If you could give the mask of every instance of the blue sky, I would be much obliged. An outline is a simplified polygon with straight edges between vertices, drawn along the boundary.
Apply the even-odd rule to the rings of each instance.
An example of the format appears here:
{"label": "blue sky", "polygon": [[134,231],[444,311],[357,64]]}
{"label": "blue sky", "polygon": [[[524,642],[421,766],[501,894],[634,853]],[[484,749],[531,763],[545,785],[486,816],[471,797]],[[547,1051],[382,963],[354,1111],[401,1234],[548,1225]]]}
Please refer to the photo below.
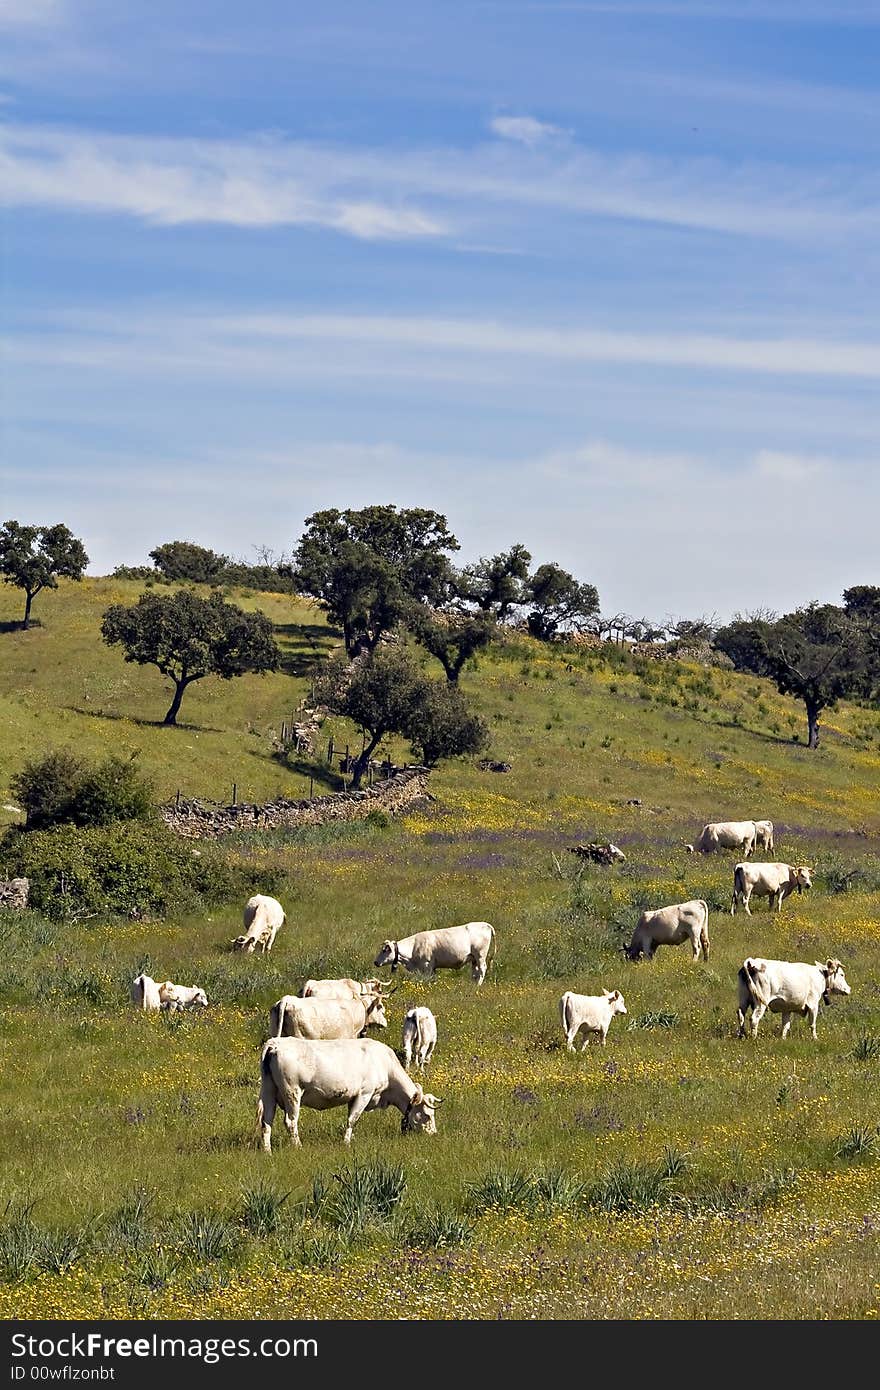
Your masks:
{"label": "blue sky", "polygon": [[0,328],[0,513],[26,522],[66,521],[85,540],[93,574],[145,559],[154,544],[184,537],[248,558],[259,544],[290,552],[310,511],[378,502],[432,506],[446,514],[468,560],[519,542],[598,585],[603,608],[659,618],[836,599],[848,584],[880,581],[877,547],[880,217],[880,0],[405,0],[300,5],[271,0],[0,0]]}

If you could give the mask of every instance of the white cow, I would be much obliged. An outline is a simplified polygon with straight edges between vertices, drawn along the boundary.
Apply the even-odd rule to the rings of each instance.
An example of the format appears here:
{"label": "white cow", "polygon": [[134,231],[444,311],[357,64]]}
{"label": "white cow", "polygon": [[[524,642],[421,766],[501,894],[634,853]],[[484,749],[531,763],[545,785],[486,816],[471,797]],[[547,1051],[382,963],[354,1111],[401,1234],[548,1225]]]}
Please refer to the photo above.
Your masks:
{"label": "white cow", "polygon": [[319,1110],[348,1105],[348,1120],[342,1141],[349,1145],[355,1123],[364,1111],[395,1106],[402,1114],[401,1132],[420,1130],[436,1134],[435,1107],[443,1102],[439,1098],[427,1093],[409,1077],[391,1048],[373,1039],[344,1039],[317,1041],[295,1038],[272,1038],[264,1046],[261,1058],[261,1093],[256,1112],[264,1151],[271,1152],[271,1128],[277,1106],[281,1108],[293,1143],[300,1147],[298,1124],[300,1105]]}
{"label": "white cow", "polygon": [[257,893],[249,899],[244,908],[243,919],[245,933],[235,938],[232,943],[232,949],[253,953],[258,946],[264,953],[270,951],[278,931],[285,921],[285,913],[280,903],[275,898]]}
{"label": "white cow", "polygon": [[375,966],[390,965],[393,972],[401,963],[410,974],[416,972],[431,976],[440,968],[459,968],[470,961],[473,978],[479,986],[484,981],[489,961],[490,946],[494,957],[495,949],[495,929],[487,922],[472,922],[464,925],[448,928],[424,931],[398,941],[386,940],[374,962]]}
{"label": "white cow", "polygon": [[746,958],[738,973],[738,1007],[739,1037],[745,1037],[746,1012],[751,1009],[751,1037],[756,1037],[760,1020],[767,1008],[783,1015],[781,1035],[784,1039],[788,1035],[793,1014],[801,1013],[809,1020],[812,1038],[816,1039],[816,1023],[820,1002],[829,1003],[830,994],[850,995],[851,989],[846,980],[840,960],[832,959],[812,965],[759,958]]}
{"label": "white cow", "polygon": [[[384,982],[377,979],[358,981],[348,976],[338,979],[315,980],[311,978],[305,982],[300,991],[300,998],[352,998],[361,999],[376,996],[383,996],[385,992]],[[395,992],[391,990],[388,994]]]}
{"label": "white cow", "polygon": [[697,841],[686,846],[688,851],[708,854],[723,849],[737,849],[747,857],[754,851],[756,836],[756,823],[751,821],[710,823],[705,825]]}
{"label": "white cow", "polygon": [[651,959],[659,945],[677,945],[687,940],[692,944],[694,962],[698,961],[701,949],[705,960],[709,959],[709,941],[708,930],[709,908],[705,900],[692,900],[687,902],[642,912],[630,942],[625,951],[629,959],[636,961],[644,954],[646,958]]}
{"label": "white cow", "polygon": [[756,833],[756,843],[755,847],[772,853],[774,849],[774,827],[772,821],[769,820],[755,821]]}
{"label": "white cow", "polygon": [[606,1045],[607,1033],[614,1015],[627,1013],[622,993],[617,989],[610,991],[605,989],[601,996],[587,996],[568,991],[564,993],[559,1002],[560,1015],[568,1051],[575,1052],[574,1039],[581,1028],[586,1029],[581,1051],[586,1050],[590,1033],[596,1033],[600,1036],[602,1045]]}
{"label": "white cow", "polygon": [[161,1001],[159,987],[153,978],[145,974],[140,974],[132,980],[131,991],[131,998],[133,1003],[143,1011],[159,1011],[161,1007]]}
{"label": "white cow", "polygon": [[198,987],[189,987],[175,984],[170,981],[164,981],[158,985],[158,990],[161,1007],[166,1010],[175,1011],[182,1011],[188,1009],[208,1007],[208,1000],[205,991]]}
{"label": "white cow", "polygon": [[406,1011],[402,1029],[402,1043],[404,1054],[404,1065],[408,1072],[414,1053],[416,1066],[423,1068],[430,1062],[437,1040],[437,1026],[435,1017],[431,1010],[424,1006],[413,1006]]}
{"label": "white cow", "polygon": [[736,864],[734,871],[734,887],[731,905],[731,915],[735,914],[738,903],[742,904],[747,914],[751,915],[749,905],[752,896],[768,898],[768,910],[780,911],[784,899],[796,890],[798,893],[811,888],[811,867],[802,865],[794,866],[783,863],[741,863]]}
{"label": "white cow", "polygon": [[273,1036],[289,1036],[318,1040],[359,1037],[368,1026],[388,1027],[382,999],[376,996],[361,1000],[350,995],[346,998],[304,998],[288,995],[279,999],[270,1011],[270,1029]]}

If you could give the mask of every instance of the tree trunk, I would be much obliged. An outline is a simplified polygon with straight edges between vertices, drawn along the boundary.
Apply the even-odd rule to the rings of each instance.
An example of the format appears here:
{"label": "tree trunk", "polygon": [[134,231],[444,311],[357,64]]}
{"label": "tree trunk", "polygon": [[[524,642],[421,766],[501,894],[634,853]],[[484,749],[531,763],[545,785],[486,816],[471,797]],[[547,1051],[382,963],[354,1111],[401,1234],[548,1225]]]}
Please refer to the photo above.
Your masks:
{"label": "tree trunk", "polygon": [[384,730],[374,736],[352,765],[352,779],[349,790],[356,790],[360,788],[362,778],[372,754],[383,736]]}
{"label": "tree trunk", "polygon": [[26,604],[24,617],[22,626],[24,630],[29,630],[29,627],[31,608],[34,595],[31,591],[27,590],[26,593]]}
{"label": "tree trunk", "polygon": [[169,726],[176,725],[177,715],[179,711],[185,690],[190,682],[186,680],[175,681],[175,692],[171,705],[168,710],[163,721],[163,725]]}
{"label": "tree trunk", "polygon": [[808,725],[808,747],[815,750],[819,745],[819,716],[820,710],[816,705],[811,702],[806,702]]}

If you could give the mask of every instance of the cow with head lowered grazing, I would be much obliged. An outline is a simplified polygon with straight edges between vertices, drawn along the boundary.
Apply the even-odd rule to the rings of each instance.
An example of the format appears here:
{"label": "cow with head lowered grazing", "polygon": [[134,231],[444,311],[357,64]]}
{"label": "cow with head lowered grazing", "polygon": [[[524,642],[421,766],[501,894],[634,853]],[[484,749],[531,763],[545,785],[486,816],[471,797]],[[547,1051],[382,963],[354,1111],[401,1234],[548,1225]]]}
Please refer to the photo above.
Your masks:
{"label": "cow with head lowered grazing", "polygon": [[393,1106],[401,1112],[401,1132],[436,1133],[435,1108],[442,1102],[411,1079],[390,1047],[373,1039],[344,1039],[317,1041],[274,1037],[265,1044],[261,1058],[261,1092],[256,1112],[263,1150],[271,1152],[271,1129],[276,1109],[280,1107],[293,1144],[300,1147],[298,1120],[301,1106],[321,1110],[347,1105],[348,1117],[342,1141],[349,1145],[355,1123],[365,1111]]}
{"label": "cow with head lowered grazing", "polygon": [[459,969],[468,962],[471,966],[472,976],[478,986],[482,984],[486,976],[491,950],[494,957],[495,945],[495,930],[488,922],[472,922],[460,926],[424,931],[400,940],[385,940],[374,962],[375,966],[389,965],[393,972],[401,965],[409,972],[433,976],[439,968]]}

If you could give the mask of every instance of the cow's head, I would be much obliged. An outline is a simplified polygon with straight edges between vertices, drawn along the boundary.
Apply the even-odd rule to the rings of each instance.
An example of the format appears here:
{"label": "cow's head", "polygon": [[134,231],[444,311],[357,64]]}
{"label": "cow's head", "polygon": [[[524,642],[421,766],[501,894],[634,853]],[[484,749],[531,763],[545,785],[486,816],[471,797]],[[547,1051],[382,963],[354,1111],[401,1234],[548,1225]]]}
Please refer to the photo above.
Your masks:
{"label": "cow's head", "polygon": [[851,994],[851,988],[846,980],[841,962],[835,959],[829,959],[825,963],[815,962],[816,965],[825,976],[826,984],[823,996],[823,1002],[829,1003],[829,995],[834,994],[847,995]]}
{"label": "cow's head", "polygon": [[193,996],[191,1006],[195,1007],[208,1008],[208,999],[204,989],[198,988]]}
{"label": "cow's head", "polygon": [[383,944],[377,956],[374,961],[374,966],[379,967],[390,963],[393,972],[397,967],[398,961],[398,956],[397,943],[387,939]]}
{"label": "cow's head", "polygon": [[616,989],[612,991],[606,990],[603,991],[605,997],[612,1006],[612,1014],[627,1014],[623,996],[619,990]]}
{"label": "cow's head", "polygon": [[608,848],[611,859],[615,861],[626,861],[626,855],[620,848],[612,843],[610,843]]}
{"label": "cow's head", "polygon": [[244,935],[238,935],[231,943],[231,950],[244,950],[248,952],[252,952],[257,944],[257,938]]}
{"label": "cow's head", "polygon": [[794,866],[792,870],[796,883],[799,894],[805,889],[811,889],[812,885],[811,876],[812,868],[808,866]]}
{"label": "cow's head", "polygon": [[381,997],[374,996],[363,1000],[363,1004],[365,1011],[365,1027],[372,1026],[383,1028],[387,1028],[388,1022],[384,1009],[384,1003]]}
{"label": "cow's head", "polygon": [[422,1130],[428,1134],[436,1134],[435,1107],[443,1103],[441,1099],[423,1091],[418,1085],[403,1115],[401,1127],[401,1132],[406,1133]]}
{"label": "cow's head", "polygon": [[629,944],[625,944],[622,948],[626,959],[635,962],[639,961],[643,953],[642,947],[633,940]]}

